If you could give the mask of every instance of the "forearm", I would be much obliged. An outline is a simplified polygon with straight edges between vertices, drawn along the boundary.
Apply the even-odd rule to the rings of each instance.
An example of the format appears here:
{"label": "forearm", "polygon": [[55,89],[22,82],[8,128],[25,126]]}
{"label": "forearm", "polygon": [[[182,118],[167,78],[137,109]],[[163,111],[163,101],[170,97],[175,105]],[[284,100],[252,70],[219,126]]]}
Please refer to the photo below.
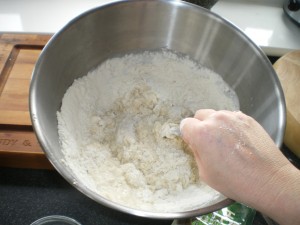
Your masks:
{"label": "forearm", "polygon": [[258,199],[250,201],[249,204],[254,208],[255,208],[262,213],[270,217],[281,225],[295,225],[300,224],[300,171],[291,165],[287,165],[275,174],[265,187]]}

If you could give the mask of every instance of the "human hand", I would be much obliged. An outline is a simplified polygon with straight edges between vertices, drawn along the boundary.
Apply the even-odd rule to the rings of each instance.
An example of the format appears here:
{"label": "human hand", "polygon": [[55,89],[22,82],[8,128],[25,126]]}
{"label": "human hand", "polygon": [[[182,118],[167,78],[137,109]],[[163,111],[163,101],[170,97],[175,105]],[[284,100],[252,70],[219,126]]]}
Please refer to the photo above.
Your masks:
{"label": "human hand", "polygon": [[294,173],[298,172],[283,155],[277,147],[271,138],[258,122],[241,112],[218,111],[207,109],[197,111],[194,117],[185,119],[181,122],[181,132],[183,140],[189,145],[193,152],[198,166],[200,176],[206,183],[226,196],[240,202],[244,203],[268,214],[272,214],[271,210],[276,210],[273,205],[277,203],[282,204],[283,198],[279,197],[282,193],[282,191],[291,180],[290,171]]}

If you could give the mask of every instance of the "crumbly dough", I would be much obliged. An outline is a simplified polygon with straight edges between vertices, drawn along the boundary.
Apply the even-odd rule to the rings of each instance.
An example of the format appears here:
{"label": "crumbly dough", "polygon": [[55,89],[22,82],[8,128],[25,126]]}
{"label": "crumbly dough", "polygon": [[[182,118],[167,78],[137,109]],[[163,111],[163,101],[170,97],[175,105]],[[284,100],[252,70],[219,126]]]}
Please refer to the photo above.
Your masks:
{"label": "crumbly dough", "polygon": [[197,166],[191,152],[180,137],[179,124],[182,119],[193,115],[198,108],[228,109],[235,110],[239,108],[237,96],[222,79],[219,75],[199,66],[187,57],[181,57],[168,51],[159,51],[134,54],[108,60],[85,76],[75,81],[64,96],[61,111],[57,113],[59,135],[63,152],[65,156],[64,162],[68,165],[78,180],[82,180],[87,187],[108,199],[129,207],[142,210],[174,212],[193,209],[209,205],[225,197],[209,187],[199,179]]}

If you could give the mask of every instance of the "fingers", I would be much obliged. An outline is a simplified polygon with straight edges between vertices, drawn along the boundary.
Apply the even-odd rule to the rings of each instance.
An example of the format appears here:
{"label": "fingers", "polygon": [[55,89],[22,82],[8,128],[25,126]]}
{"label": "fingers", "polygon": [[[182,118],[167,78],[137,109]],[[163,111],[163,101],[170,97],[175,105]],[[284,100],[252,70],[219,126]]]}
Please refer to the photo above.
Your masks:
{"label": "fingers", "polygon": [[213,110],[214,109],[202,109],[200,110],[199,110],[195,113],[194,118],[195,118],[202,121],[206,119],[217,111]]}
{"label": "fingers", "polygon": [[203,122],[209,117],[218,112],[212,109],[202,109],[200,110],[199,110],[195,113],[194,118],[187,118],[182,120],[180,124],[180,132],[183,139],[186,143],[190,145],[190,147],[194,145],[198,140],[201,135],[199,137],[199,133],[202,133],[204,126]]}
{"label": "fingers", "polygon": [[[187,118],[182,120],[180,126],[180,130],[182,138],[191,148],[195,147],[207,140],[212,138],[216,138],[217,135],[220,130],[216,128],[222,128],[228,131],[233,131],[237,129],[244,128],[247,121],[245,123],[242,119],[246,120],[244,118],[248,117],[241,112],[235,112],[224,110],[216,111],[212,109],[201,109],[196,112],[194,118]],[[213,135],[211,134],[210,130],[213,130]]]}

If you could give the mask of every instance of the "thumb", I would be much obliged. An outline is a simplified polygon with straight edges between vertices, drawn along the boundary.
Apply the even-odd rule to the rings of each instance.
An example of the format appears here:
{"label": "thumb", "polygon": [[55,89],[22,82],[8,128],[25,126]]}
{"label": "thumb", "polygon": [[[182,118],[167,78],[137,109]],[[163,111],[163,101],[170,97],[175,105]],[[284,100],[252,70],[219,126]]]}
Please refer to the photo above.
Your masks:
{"label": "thumb", "polygon": [[183,140],[192,148],[195,146],[200,129],[199,129],[201,125],[201,121],[195,118],[186,118],[182,120],[180,124],[180,132]]}
{"label": "thumb", "polygon": [[201,168],[201,156],[200,158],[201,152],[200,154],[202,144],[201,139],[202,125],[203,122],[195,118],[186,118],[181,121],[180,126],[180,130],[182,138],[187,144],[190,148],[194,154],[195,159],[199,168]]}

